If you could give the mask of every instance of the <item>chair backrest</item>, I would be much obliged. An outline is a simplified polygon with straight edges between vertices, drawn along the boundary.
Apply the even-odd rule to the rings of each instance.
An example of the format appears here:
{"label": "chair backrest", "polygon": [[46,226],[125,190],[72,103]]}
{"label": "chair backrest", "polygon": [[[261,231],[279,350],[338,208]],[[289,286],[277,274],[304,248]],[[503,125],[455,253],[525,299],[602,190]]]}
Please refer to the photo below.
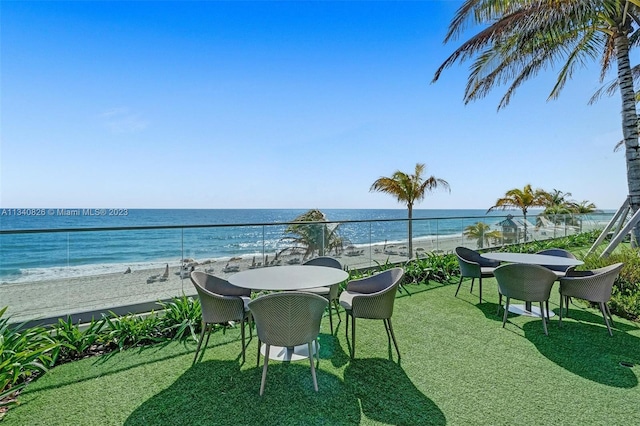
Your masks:
{"label": "chair backrest", "polygon": [[320,256],[309,260],[303,263],[303,265],[321,266],[330,267],[338,269],[342,269],[342,265],[337,259],[327,256]]}
{"label": "chair backrest", "polygon": [[195,287],[200,301],[203,321],[207,323],[218,323],[230,321],[240,321],[244,318],[245,312],[243,299],[239,296],[250,296],[251,290],[237,287],[229,283],[225,280],[200,271],[193,271],[190,275],[191,280]]}
{"label": "chair backrest", "polygon": [[481,267],[497,267],[500,263],[499,261],[483,258],[480,253],[471,249],[461,246],[455,247],[455,253],[459,260],[461,259],[469,263],[469,262],[478,264]]}
{"label": "chair backrest", "polygon": [[504,296],[530,302],[545,301],[549,299],[551,289],[554,282],[557,278],[553,272],[542,266],[525,264],[517,264],[513,263],[500,266],[495,269],[494,274],[498,283],[499,291]]}
{"label": "chair backrest", "polygon": [[607,302],[611,296],[612,287],[615,281],[624,265],[623,263],[618,263],[594,270],[580,271],[570,270],[565,277],[560,279],[560,291],[562,295],[579,298],[595,302]]}
{"label": "chair backrest", "polygon": [[[575,255],[568,251],[563,249],[555,248],[551,248],[553,249],[548,249],[537,252],[536,254],[546,255],[574,259],[576,259]],[[554,265],[541,265],[554,271],[566,272],[570,266]]]}
{"label": "chair backrest", "polygon": [[322,316],[328,302],[324,297],[315,294],[293,291],[274,293],[262,296],[249,302],[249,308],[253,316],[260,341],[272,345],[290,347],[310,342],[316,339],[319,333]]}
{"label": "chair backrest", "polygon": [[401,268],[393,268],[374,275],[357,280],[350,281],[347,287],[348,292],[361,293],[352,298],[352,313],[354,317],[376,319],[382,319],[391,318],[393,312],[395,297],[398,286],[404,275],[404,270]]}
{"label": "chair backrest", "polygon": [[[327,256],[321,256],[309,260],[303,263],[303,265],[319,266],[330,267],[343,270],[341,263],[337,259]],[[337,298],[339,289],[339,283],[337,283],[331,286],[330,285],[329,299],[332,300]]]}
{"label": "chair backrest", "polygon": [[189,274],[194,285],[199,286],[213,293],[225,296],[242,296],[251,297],[251,290],[235,286],[224,279],[201,271],[194,271]]}

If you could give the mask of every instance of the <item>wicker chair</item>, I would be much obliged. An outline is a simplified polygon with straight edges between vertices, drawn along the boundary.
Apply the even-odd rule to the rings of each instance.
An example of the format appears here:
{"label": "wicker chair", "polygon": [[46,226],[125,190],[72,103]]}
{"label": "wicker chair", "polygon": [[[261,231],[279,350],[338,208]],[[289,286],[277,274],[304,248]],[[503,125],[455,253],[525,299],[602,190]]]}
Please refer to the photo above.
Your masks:
{"label": "wicker chair", "polygon": [[472,278],[470,292],[472,292],[475,278],[479,278],[479,302],[482,303],[482,278],[486,278],[493,277],[495,269],[501,262],[484,258],[476,251],[463,247],[455,247],[455,253],[458,259],[460,271],[460,280],[455,295],[456,298],[464,278]]}
{"label": "wicker chair", "polygon": [[574,297],[586,300],[598,304],[608,330],[610,336],[613,336],[611,328],[613,321],[609,308],[607,304],[611,296],[612,287],[615,281],[624,265],[623,263],[617,263],[612,265],[594,270],[580,271],[570,270],[565,277],[560,278],[560,306],[559,325],[562,326],[563,300],[566,304],[568,318],[569,298]]}
{"label": "wicker chair", "polygon": [[392,338],[399,360],[401,356],[393,330],[391,320],[396,292],[404,273],[403,268],[393,268],[369,277],[349,282],[345,291],[341,293],[339,300],[347,315],[347,321],[345,332],[348,339],[349,315],[352,319],[351,332],[351,359],[355,357],[355,344],[356,318],[373,319],[383,319],[389,342]]}
{"label": "wicker chair", "polygon": [[[259,366],[261,342],[266,345],[262,378],[259,395],[263,395],[266,379],[270,349],[271,345],[280,346],[290,349],[298,345],[307,344],[312,376],[315,390],[318,391],[313,355],[312,342],[316,342],[316,349],[322,316],[328,303],[326,299],[318,295],[304,292],[292,291],[274,293],[262,296],[250,302],[248,306],[252,313],[256,325],[258,337],[258,355],[257,362]],[[316,357],[319,361],[318,351],[316,350]]]}
{"label": "wicker chair", "polygon": [[[202,317],[202,330],[193,362],[194,364],[197,360],[205,333],[208,329],[207,341],[201,355],[203,355],[208,344],[213,324],[222,323],[226,323],[230,321],[241,321],[242,357],[243,363],[245,360],[245,323],[249,323],[251,318],[247,305],[250,299],[251,290],[237,287],[225,280],[200,271],[193,271],[189,276],[197,291],[201,305]],[[251,327],[249,327],[250,333],[252,337]]]}
{"label": "wicker chair", "polygon": [[[536,253],[537,254],[553,256],[568,258],[573,259],[577,258],[570,252],[566,250],[557,248],[553,248],[551,249],[543,250]],[[565,276],[566,273],[570,266],[554,265],[541,265],[548,269],[549,269],[555,273],[558,279]]]}
{"label": "wicker chair", "polygon": [[497,281],[500,294],[506,296],[506,302],[502,325],[504,327],[507,319],[508,311],[511,297],[526,302],[539,302],[543,326],[545,335],[548,335],[546,321],[549,317],[549,305],[548,303],[552,286],[556,279],[556,275],[551,271],[544,267],[538,265],[520,264],[506,264],[496,268],[494,274]]}
{"label": "wicker chair", "polygon": [[[317,294],[324,297],[328,300],[329,304],[328,306],[329,312],[330,328],[333,335],[334,331],[332,317],[332,304],[341,322],[338,299],[339,283],[337,283],[328,287],[319,287],[303,290],[306,292]],[[343,268],[339,261],[331,257],[325,256],[321,256],[304,262],[303,265],[308,265],[330,267],[341,269]]]}

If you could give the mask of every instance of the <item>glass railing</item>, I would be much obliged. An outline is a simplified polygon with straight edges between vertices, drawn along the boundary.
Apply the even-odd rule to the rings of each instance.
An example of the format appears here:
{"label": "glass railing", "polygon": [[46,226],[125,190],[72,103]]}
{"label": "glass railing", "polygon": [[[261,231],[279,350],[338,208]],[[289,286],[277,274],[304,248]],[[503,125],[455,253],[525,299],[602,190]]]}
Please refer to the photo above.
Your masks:
{"label": "glass railing", "polygon": [[408,220],[386,219],[313,223],[305,222],[211,225],[197,226],[158,226],[80,229],[18,230],[0,230],[0,307],[7,306],[13,321],[34,320],[84,312],[105,312],[116,307],[130,306],[134,309],[147,309],[149,303],[195,292],[188,277],[191,270],[201,270],[224,278],[236,272],[248,269],[294,265],[319,255],[337,257],[344,266],[353,269],[372,267],[385,262],[398,263],[433,253],[449,253],[457,246],[488,248],[519,242],[555,238],[605,226],[613,214],[599,214],[560,216],[529,219],[526,223],[520,215],[416,219],[412,220],[413,238],[408,241]]}

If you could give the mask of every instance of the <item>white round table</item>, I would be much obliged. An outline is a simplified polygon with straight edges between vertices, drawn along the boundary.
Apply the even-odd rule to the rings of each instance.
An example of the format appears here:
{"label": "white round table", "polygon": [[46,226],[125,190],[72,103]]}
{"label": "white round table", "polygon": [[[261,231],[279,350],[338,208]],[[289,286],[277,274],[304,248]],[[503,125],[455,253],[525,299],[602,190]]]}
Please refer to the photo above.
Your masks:
{"label": "white round table", "polygon": [[317,287],[330,286],[345,281],[348,277],[348,273],[340,269],[322,266],[302,265],[295,265],[291,266],[276,266],[251,269],[236,273],[228,277],[228,281],[235,286],[256,290],[279,291],[302,290]]}
{"label": "white round table", "polygon": [[[505,262],[525,264],[530,264],[546,266],[574,266],[581,265],[585,262],[576,259],[558,256],[538,254],[520,253],[514,253],[495,252],[491,253],[484,253],[480,256],[489,259]],[[516,314],[537,317],[541,317],[541,313],[538,307],[532,306],[531,302],[526,302],[524,305],[520,304],[509,305],[509,311]],[[548,317],[553,317],[554,313],[550,311]]]}
{"label": "white round table", "polygon": [[581,265],[585,262],[576,259],[557,256],[538,254],[493,252],[491,253],[482,253],[481,257],[488,259],[514,263],[529,264],[556,266],[574,266]]}
{"label": "white round table", "polygon": [[[228,281],[235,286],[254,290],[277,291],[303,290],[318,287],[330,286],[344,281],[348,278],[349,274],[343,270],[331,267],[308,265],[294,265],[287,266],[266,267],[242,271],[229,276]],[[309,357],[307,344],[289,348],[270,346],[269,359],[283,361],[293,361],[305,359]],[[315,354],[320,348],[316,340],[312,346]],[[264,357],[267,346],[263,344],[260,350]]]}

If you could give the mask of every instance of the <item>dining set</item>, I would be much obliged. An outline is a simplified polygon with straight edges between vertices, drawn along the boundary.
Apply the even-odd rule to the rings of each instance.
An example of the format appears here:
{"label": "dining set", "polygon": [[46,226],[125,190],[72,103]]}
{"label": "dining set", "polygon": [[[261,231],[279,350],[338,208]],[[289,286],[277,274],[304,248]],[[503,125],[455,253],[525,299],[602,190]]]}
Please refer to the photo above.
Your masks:
{"label": "dining set", "polygon": [[260,396],[264,393],[269,360],[290,361],[309,359],[314,388],[318,392],[314,361],[319,362],[319,341],[320,327],[324,312],[329,307],[330,333],[334,334],[333,311],[340,317],[338,305],[345,309],[347,325],[345,329],[348,341],[349,318],[351,323],[350,356],[355,357],[356,318],[383,320],[390,345],[392,340],[399,360],[400,354],[391,321],[395,296],[404,272],[403,268],[394,268],[369,276],[348,282],[345,289],[338,295],[340,284],[346,282],[349,276],[337,259],[321,256],[310,260],[300,265],[250,269],[236,273],[224,279],[202,271],[191,272],[191,280],[197,291],[202,309],[202,328],[193,363],[203,356],[202,344],[206,333],[205,349],[214,324],[240,323],[242,347],[241,353],[242,361],[245,362],[245,327],[249,325],[249,333],[252,338],[252,322],[255,326],[258,338],[257,367],[262,356],[264,360],[260,390]]}
{"label": "dining set", "polygon": [[[461,272],[455,295],[457,296],[464,278],[471,278],[471,293],[476,277],[479,281],[479,299],[482,304],[482,278],[495,277],[498,285],[499,300],[498,305],[498,315],[502,306],[502,298],[506,297],[502,326],[507,322],[508,312],[541,318],[545,335],[548,335],[547,322],[555,315],[549,308],[549,300],[553,284],[558,280],[560,297],[559,310],[559,325],[562,325],[563,310],[566,306],[566,317],[569,312],[569,300],[576,297],[599,305],[609,335],[613,336],[611,328],[613,321],[608,305],[614,283],[624,265],[619,263],[591,270],[576,270],[576,267],[585,264],[568,251],[556,248],[544,250],[533,254],[500,252],[480,253],[465,247],[456,247],[455,252]],[[524,304],[511,304],[511,299],[522,300]],[[532,305],[539,302],[539,308]]]}

